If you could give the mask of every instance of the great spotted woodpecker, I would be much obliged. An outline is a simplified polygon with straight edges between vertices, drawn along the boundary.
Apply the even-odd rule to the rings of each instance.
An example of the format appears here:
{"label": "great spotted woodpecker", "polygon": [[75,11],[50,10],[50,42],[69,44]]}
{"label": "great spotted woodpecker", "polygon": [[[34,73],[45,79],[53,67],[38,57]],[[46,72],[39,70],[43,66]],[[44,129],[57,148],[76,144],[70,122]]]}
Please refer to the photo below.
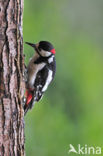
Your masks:
{"label": "great spotted woodpecker", "polygon": [[27,74],[26,91],[25,95],[26,99],[26,102],[24,106],[24,109],[25,115],[27,111],[33,107],[34,103],[39,101],[43,95],[43,94],[47,89],[49,85],[52,81],[54,78],[54,77],[56,70],[55,52],[55,50],[53,46],[50,42],[44,41],[40,41],[39,43],[35,44],[29,43],[27,42],[25,43],[33,47],[35,51],[35,54],[31,59],[27,67]]}

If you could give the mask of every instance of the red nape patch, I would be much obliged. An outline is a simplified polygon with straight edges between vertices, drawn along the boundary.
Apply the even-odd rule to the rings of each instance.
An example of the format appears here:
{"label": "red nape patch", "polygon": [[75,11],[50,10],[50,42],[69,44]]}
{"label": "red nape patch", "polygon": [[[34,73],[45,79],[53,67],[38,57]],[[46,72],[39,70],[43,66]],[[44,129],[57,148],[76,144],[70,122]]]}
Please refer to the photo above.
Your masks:
{"label": "red nape patch", "polygon": [[54,54],[56,53],[55,49],[52,49],[50,52]]}

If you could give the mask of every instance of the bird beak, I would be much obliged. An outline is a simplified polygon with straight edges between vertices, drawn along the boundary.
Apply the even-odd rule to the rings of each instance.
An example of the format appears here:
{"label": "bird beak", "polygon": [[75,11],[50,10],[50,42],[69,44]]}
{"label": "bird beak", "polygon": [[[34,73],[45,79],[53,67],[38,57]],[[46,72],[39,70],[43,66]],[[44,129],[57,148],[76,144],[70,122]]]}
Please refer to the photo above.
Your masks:
{"label": "bird beak", "polygon": [[34,48],[36,48],[36,44],[28,43],[30,42],[25,42],[25,43]]}

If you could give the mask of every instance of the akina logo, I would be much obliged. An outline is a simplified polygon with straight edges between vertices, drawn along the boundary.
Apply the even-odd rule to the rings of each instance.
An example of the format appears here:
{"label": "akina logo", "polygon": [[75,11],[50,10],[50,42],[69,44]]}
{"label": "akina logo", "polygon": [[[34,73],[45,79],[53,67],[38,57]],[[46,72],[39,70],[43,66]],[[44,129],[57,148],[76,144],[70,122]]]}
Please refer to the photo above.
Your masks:
{"label": "akina logo", "polygon": [[82,146],[79,144],[78,144],[76,149],[71,143],[69,146],[69,149],[68,154],[72,153],[79,154],[83,154],[84,155],[85,154],[90,155],[90,154],[94,155],[98,155],[102,154],[102,150],[101,147],[97,146],[93,147],[95,146],[90,146],[90,147],[86,145]]}

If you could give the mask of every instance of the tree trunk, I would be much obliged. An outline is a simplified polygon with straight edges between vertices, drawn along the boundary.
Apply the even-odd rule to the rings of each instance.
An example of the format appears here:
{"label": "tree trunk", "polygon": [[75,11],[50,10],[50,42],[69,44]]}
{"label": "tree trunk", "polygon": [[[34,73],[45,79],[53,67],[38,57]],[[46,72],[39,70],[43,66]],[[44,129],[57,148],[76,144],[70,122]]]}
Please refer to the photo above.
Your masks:
{"label": "tree trunk", "polygon": [[24,86],[23,75],[24,68],[23,47],[23,43],[22,26],[23,6],[23,0],[0,0],[0,156],[23,156],[24,154],[24,113],[22,105],[22,99],[24,94],[25,84]]}

